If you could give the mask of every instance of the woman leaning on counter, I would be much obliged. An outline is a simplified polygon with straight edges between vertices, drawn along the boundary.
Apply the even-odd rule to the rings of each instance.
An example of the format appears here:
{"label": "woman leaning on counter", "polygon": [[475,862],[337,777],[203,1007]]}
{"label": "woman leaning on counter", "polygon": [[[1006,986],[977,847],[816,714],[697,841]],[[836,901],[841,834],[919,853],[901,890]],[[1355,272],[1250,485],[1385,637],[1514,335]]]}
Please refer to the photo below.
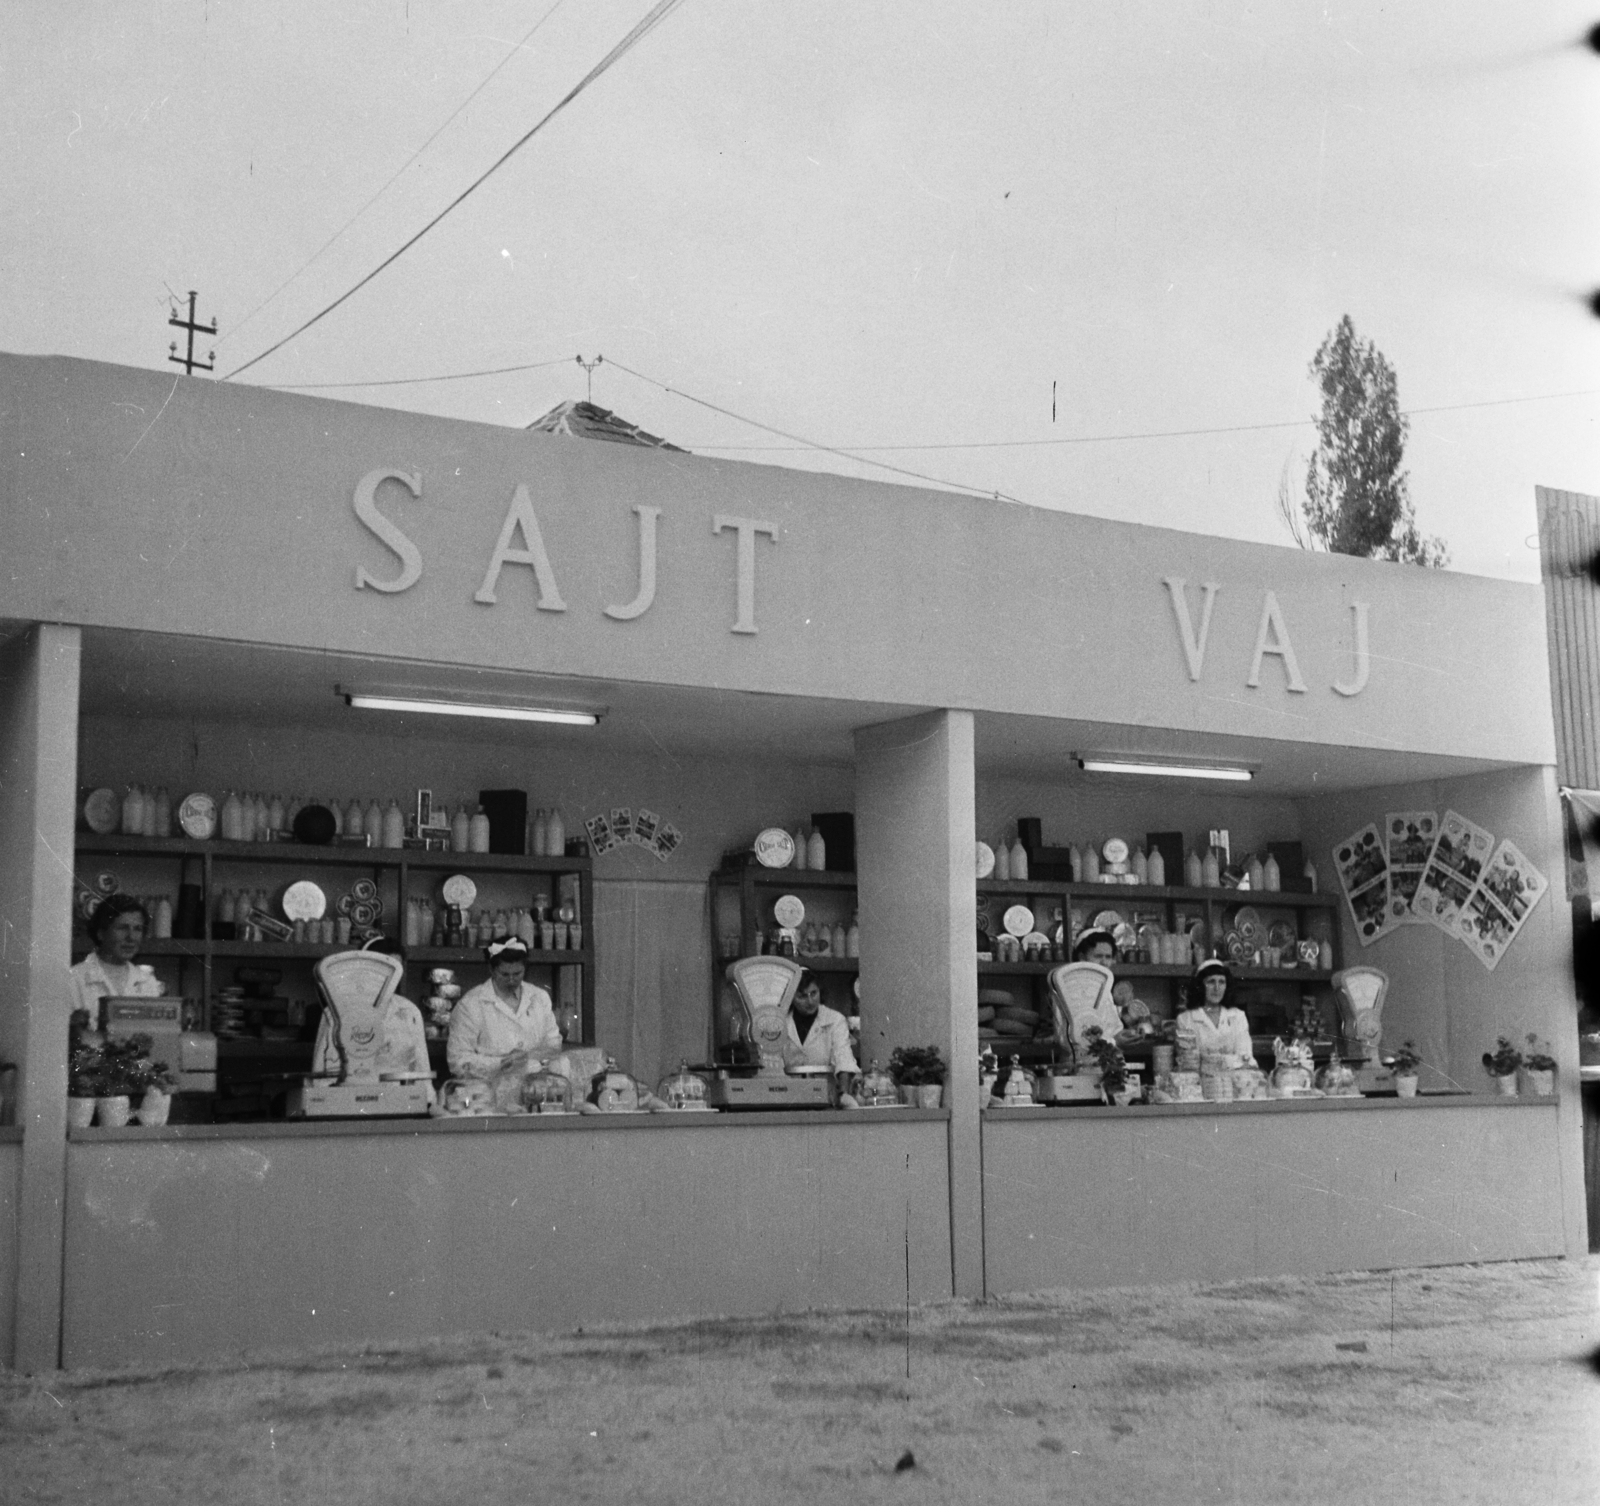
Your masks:
{"label": "woman leaning on counter", "polygon": [[73,985],[71,1010],[87,1014],[87,1029],[100,1030],[100,1001],[107,997],[160,997],[164,988],[149,966],[135,962],[150,925],[148,912],[139,900],[119,892],[100,901],[86,923],[94,950],[69,970]]}
{"label": "woman leaning on counter", "polygon": [[485,951],[491,978],[462,995],[451,1014],[446,1055],[451,1075],[458,1078],[487,1078],[498,1069],[534,1057],[546,1059],[561,1052],[562,1039],[548,991],[523,979],[529,952],[522,940],[512,937],[491,942]]}

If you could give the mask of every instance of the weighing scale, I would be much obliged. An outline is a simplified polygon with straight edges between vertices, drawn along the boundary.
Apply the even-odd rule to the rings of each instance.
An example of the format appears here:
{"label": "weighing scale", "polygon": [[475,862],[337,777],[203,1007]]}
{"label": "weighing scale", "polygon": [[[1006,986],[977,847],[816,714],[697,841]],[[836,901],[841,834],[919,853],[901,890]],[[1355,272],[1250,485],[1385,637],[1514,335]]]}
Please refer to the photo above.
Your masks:
{"label": "weighing scale", "polygon": [[766,955],[738,959],[729,965],[725,975],[733,985],[746,1026],[748,1039],[759,1055],[760,1064],[754,1076],[733,1077],[723,1072],[708,1087],[706,1102],[712,1107],[726,1109],[826,1109],[832,1106],[828,1071],[788,1072],[784,1059],[789,1009],[804,968],[783,956]]}
{"label": "weighing scale", "polygon": [[429,1085],[410,1074],[403,1081],[380,1080],[377,1063],[388,1007],[404,976],[404,965],[398,957],[368,951],[335,953],[318,961],[313,971],[326,1008],[330,1011],[344,1071],[338,1078],[316,1075],[306,1077],[288,1092],[287,1117],[361,1117],[427,1115]]}
{"label": "weighing scale", "polygon": [[1047,977],[1055,1016],[1057,1040],[1064,1045],[1071,1045],[1080,1056],[1087,1051],[1087,1030],[1098,1025],[1107,1041],[1114,1042],[1123,1027],[1120,1013],[1112,997],[1114,978],[1112,971],[1096,962],[1072,962],[1053,968]]}

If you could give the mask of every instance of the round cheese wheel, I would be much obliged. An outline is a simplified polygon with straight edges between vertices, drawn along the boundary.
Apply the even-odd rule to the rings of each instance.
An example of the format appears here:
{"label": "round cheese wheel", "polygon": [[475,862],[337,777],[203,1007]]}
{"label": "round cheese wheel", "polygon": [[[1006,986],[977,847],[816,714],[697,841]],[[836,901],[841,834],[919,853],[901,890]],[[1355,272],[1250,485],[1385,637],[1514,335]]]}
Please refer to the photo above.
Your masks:
{"label": "round cheese wheel", "polygon": [[1034,929],[1034,917],[1032,911],[1026,906],[1018,904],[1007,908],[1003,918],[1003,924],[1006,932],[1013,937],[1020,938]]}
{"label": "round cheese wheel", "polygon": [[98,835],[109,835],[119,830],[121,817],[121,802],[115,791],[107,786],[93,790],[86,799],[83,810],[84,820],[90,831]]}
{"label": "round cheese wheel", "polygon": [[977,879],[981,880],[990,876],[994,870],[996,859],[993,847],[980,839],[976,842],[975,857],[975,870]]}
{"label": "round cheese wheel", "polygon": [[805,908],[803,902],[794,894],[783,894],[774,904],[774,918],[780,926],[790,929],[794,929],[803,923],[805,916]]}
{"label": "round cheese wheel", "polygon": [[793,837],[781,828],[767,828],[760,832],[755,839],[754,850],[758,863],[769,868],[781,868],[789,866],[795,858],[795,847]]}
{"label": "round cheese wheel", "polygon": [[[477,886],[471,878],[463,874],[454,874],[446,879],[442,887],[442,896],[446,904],[456,908],[470,908],[475,902],[477,895]],[[361,886],[358,881],[356,891]]]}
{"label": "round cheese wheel", "polygon": [[285,915],[290,921],[319,919],[326,913],[327,903],[326,896],[321,888],[311,880],[301,880],[290,884],[284,894],[281,904]]}
{"label": "round cheese wheel", "polygon": [[212,796],[203,792],[194,792],[186,796],[180,805],[178,815],[180,829],[192,840],[208,840],[215,834],[217,823],[216,805]]}

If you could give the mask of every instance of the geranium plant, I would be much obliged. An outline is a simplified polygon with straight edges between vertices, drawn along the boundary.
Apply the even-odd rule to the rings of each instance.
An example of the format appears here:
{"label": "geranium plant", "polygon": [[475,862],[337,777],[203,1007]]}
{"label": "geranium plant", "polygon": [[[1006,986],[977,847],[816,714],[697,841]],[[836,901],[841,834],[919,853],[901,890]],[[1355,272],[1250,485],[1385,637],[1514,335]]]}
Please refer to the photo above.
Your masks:
{"label": "geranium plant", "polygon": [[1100,1085],[1108,1099],[1127,1088],[1126,1060],[1122,1052],[1113,1041],[1107,1038],[1100,1027],[1092,1026],[1085,1032],[1087,1052],[1100,1070]]}
{"label": "geranium plant", "polygon": [[103,1052],[97,1046],[76,1043],[71,1050],[69,1061],[69,1095],[78,1098],[92,1098],[100,1096],[107,1091]]}
{"label": "geranium plant", "polygon": [[946,1075],[946,1064],[938,1047],[932,1045],[925,1047],[896,1047],[891,1054],[889,1070],[896,1084],[902,1086],[943,1085]]}
{"label": "geranium plant", "polygon": [[170,1093],[177,1083],[166,1063],[156,1061],[151,1057],[152,1041],[150,1036],[140,1034],[124,1038],[108,1040],[100,1051],[100,1069],[103,1085],[100,1091],[102,1095],[125,1095],[131,1098],[139,1098],[150,1088]]}
{"label": "geranium plant", "polygon": [[1493,1077],[1513,1077],[1523,1062],[1522,1054],[1506,1037],[1499,1037],[1494,1053],[1483,1053],[1482,1060],[1486,1072]]}
{"label": "geranium plant", "polygon": [[1422,1060],[1413,1041],[1408,1040],[1395,1052],[1392,1062],[1392,1074],[1397,1077],[1412,1077],[1417,1075]]}
{"label": "geranium plant", "polygon": [[1529,1072],[1552,1072],[1556,1070],[1557,1064],[1554,1058],[1535,1034],[1531,1033],[1525,1037],[1530,1051],[1522,1058],[1522,1064]]}

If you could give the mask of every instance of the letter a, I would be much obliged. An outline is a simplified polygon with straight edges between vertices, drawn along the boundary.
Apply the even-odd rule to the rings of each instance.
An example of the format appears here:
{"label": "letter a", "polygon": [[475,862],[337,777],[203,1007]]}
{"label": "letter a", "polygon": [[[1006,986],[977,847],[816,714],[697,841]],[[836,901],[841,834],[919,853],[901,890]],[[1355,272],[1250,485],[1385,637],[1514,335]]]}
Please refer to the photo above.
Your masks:
{"label": "letter a", "polygon": [[[474,597],[475,602],[492,605],[497,603],[496,589],[501,567],[508,563],[529,565],[533,568],[539,588],[538,609],[546,611],[566,611],[566,606],[560,595],[526,485],[520,483],[515,491],[483,582]],[[527,547],[519,549],[512,548],[512,539],[520,527]]]}
{"label": "letter a", "polygon": [[1216,582],[1202,582],[1202,614],[1198,640],[1193,628],[1186,596],[1186,583],[1183,578],[1169,577],[1163,580],[1169,590],[1191,681],[1199,682],[1201,676],[1215,597],[1219,588]]}
{"label": "letter a", "polygon": [[[1302,679],[1275,592],[1267,591],[1265,595],[1250,674],[1245,684],[1251,688],[1259,688],[1263,657],[1267,654],[1277,655],[1283,660],[1288,691],[1305,694],[1307,687]],[[1268,641],[1269,630],[1274,637]]]}

